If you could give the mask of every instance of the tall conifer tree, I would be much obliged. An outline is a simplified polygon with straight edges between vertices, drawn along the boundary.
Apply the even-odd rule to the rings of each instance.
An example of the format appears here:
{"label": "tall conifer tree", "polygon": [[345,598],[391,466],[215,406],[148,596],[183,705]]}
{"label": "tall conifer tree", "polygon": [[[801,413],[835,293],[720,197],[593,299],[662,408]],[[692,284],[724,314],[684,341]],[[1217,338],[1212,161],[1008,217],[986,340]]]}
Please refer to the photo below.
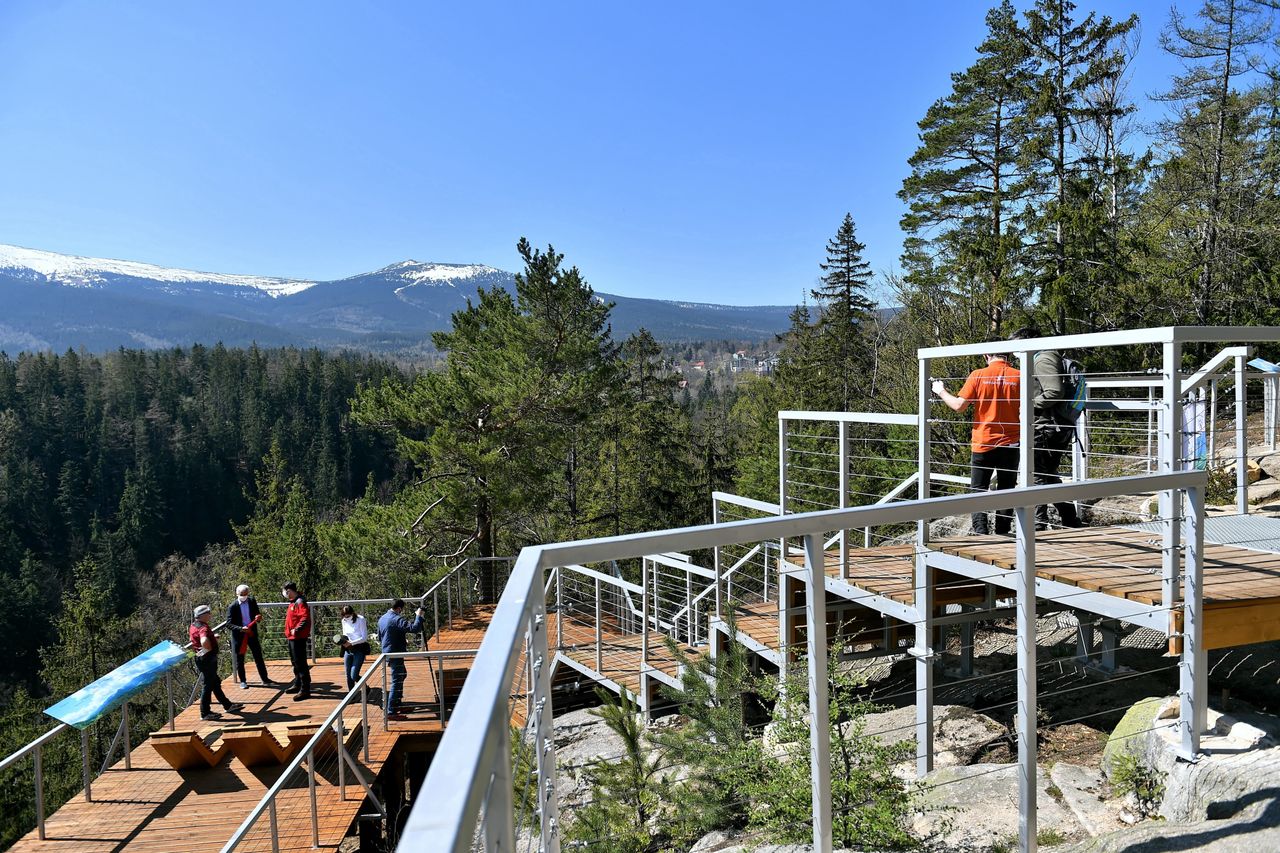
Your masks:
{"label": "tall conifer tree", "polygon": [[820,366],[824,406],[843,411],[850,410],[856,397],[870,392],[863,378],[870,374],[871,355],[865,324],[870,321],[875,304],[866,294],[872,275],[869,263],[863,257],[866,246],[858,241],[852,216],[847,213],[835,236],[828,241],[819,285],[810,292],[819,305],[815,347]]}
{"label": "tall conifer tree", "polygon": [[1012,4],[1007,0],[987,14],[988,35],[978,49],[979,59],[965,71],[952,75],[952,92],[932,105],[919,124],[921,145],[909,160],[911,171],[898,196],[910,206],[901,223],[910,238],[903,260],[909,284],[922,277],[935,284],[940,271],[948,283],[956,310],[977,309],[984,327],[972,329],[969,338],[998,335],[1008,311],[1024,302],[1028,292],[1023,256],[1025,235],[1024,208],[1034,190],[1033,176],[1020,158],[1033,129],[1032,102],[1034,63]]}

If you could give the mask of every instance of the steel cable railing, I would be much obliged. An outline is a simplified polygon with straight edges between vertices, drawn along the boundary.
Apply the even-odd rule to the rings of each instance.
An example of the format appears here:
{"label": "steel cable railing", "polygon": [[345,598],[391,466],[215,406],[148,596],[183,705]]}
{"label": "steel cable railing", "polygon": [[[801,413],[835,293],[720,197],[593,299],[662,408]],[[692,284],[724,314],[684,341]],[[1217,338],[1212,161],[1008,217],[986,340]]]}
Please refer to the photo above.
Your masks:
{"label": "steel cable railing", "polygon": [[[1025,507],[1042,501],[1062,498],[1081,499],[1146,490],[1203,488],[1203,474],[1175,473],[1025,489],[1013,494],[964,495],[816,513],[791,515],[525,549],[518,559],[508,588],[497,608],[459,702],[458,709],[430,771],[427,784],[433,793],[432,806],[413,809],[402,840],[403,849],[468,850],[482,812],[488,849],[510,849],[511,835],[504,826],[511,813],[509,752],[506,748],[505,694],[527,626],[543,605],[548,571],[585,561],[620,560],[654,554],[798,537],[814,540],[833,528],[914,522],[955,512],[991,509],[1004,500]],[[550,723],[533,734],[538,753],[552,752]],[[1195,553],[1185,574],[1199,579]],[[559,817],[543,808],[543,829]],[[815,575],[810,561],[806,577]]]}

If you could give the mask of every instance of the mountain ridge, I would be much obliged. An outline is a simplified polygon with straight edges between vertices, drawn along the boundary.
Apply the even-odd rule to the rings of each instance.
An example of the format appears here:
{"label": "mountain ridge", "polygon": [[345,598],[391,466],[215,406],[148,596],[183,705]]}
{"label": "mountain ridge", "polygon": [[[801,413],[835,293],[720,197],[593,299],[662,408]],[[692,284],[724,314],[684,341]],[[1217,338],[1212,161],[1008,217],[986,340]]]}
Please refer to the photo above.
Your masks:
{"label": "mountain ridge", "polygon": [[[480,287],[514,290],[514,274],[485,264],[459,264],[402,260],[372,271],[329,281],[197,271],[124,260],[76,256],[0,243],[0,302],[7,307],[0,321],[0,349],[109,349],[121,346],[154,348],[222,342],[227,345],[305,345],[386,352],[429,347],[430,332],[448,328],[452,314],[463,308]],[[597,291],[597,296],[614,304],[613,328],[620,338],[644,326],[661,340],[769,340],[788,326],[791,306],[737,306],[631,297]]]}

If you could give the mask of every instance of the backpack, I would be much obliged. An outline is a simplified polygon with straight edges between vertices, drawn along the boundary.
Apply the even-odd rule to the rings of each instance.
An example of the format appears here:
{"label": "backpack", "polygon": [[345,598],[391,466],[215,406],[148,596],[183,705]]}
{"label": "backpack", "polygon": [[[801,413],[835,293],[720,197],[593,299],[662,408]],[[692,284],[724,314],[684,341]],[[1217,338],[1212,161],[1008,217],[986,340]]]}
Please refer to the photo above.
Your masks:
{"label": "backpack", "polygon": [[1062,389],[1062,400],[1057,403],[1055,414],[1057,420],[1063,424],[1074,425],[1084,409],[1088,398],[1086,375],[1082,363],[1063,355],[1061,359]]}

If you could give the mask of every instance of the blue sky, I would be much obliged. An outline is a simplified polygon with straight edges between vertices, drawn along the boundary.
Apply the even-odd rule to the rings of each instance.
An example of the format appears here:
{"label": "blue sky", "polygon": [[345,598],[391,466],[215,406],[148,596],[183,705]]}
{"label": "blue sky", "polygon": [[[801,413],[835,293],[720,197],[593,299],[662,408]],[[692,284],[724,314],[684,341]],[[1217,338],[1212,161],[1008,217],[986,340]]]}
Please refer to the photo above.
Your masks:
{"label": "blue sky", "polygon": [[[899,190],[921,115],[949,86],[949,74],[971,63],[988,4],[975,2],[685,3],[554,2],[510,4],[288,0],[205,3],[3,0],[0,14],[0,243],[208,270],[312,278],[343,277],[407,258],[519,268],[514,244],[521,235],[565,253],[597,289],[626,295],[746,304],[795,304],[813,282],[826,240],[850,210],[877,272],[894,268],[901,246]],[[1157,46],[1169,3],[1105,1],[1080,6],[1116,16],[1139,12],[1144,29],[1131,92],[1151,116],[1145,95],[1164,87],[1174,64]]]}

